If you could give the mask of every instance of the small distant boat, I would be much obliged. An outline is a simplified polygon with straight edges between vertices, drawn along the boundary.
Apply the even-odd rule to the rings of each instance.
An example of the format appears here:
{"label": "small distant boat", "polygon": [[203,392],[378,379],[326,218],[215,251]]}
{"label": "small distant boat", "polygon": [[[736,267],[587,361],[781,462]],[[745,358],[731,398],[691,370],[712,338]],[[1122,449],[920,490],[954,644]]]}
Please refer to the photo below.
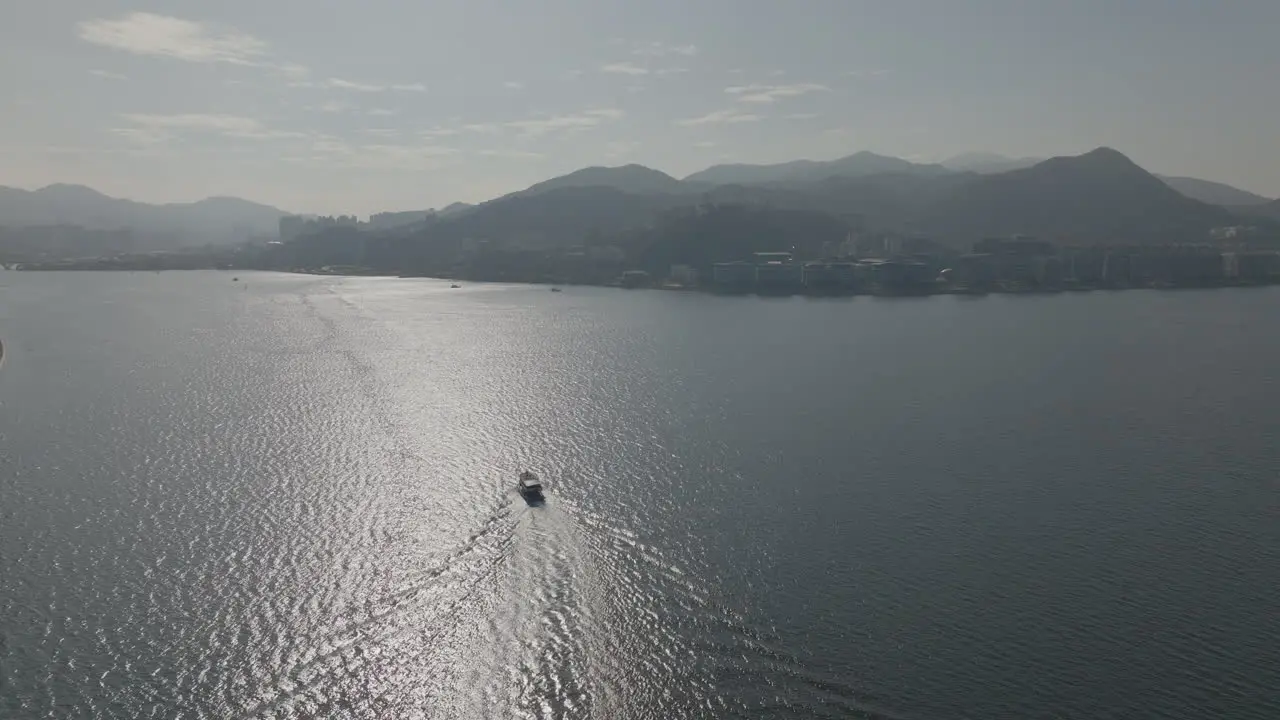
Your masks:
{"label": "small distant boat", "polygon": [[450,288],[453,289],[457,289],[461,287],[460,285],[456,284],[451,284]]}
{"label": "small distant boat", "polygon": [[549,289],[552,292],[561,292],[561,289],[557,287],[553,287]]}
{"label": "small distant boat", "polygon": [[239,281],[239,278],[237,277],[233,277],[233,282],[235,282]]}
{"label": "small distant boat", "polygon": [[524,471],[520,473],[518,484],[518,490],[523,497],[528,501],[533,502],[544,500],[543,487],[537,475],[529,471]]}

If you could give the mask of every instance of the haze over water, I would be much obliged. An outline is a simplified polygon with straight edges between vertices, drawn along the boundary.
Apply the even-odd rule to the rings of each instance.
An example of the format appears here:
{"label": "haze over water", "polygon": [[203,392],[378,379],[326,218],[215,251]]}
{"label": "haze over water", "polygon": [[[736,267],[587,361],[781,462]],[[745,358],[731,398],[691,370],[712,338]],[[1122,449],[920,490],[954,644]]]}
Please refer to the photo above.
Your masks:
{"label": "haze over water", "polygon": [[[0,633],[0,717],[369,718],[1274,718],[1280,716],[1280,523],[1277,289],[882,300],[763,300],[676,293],[472,284],[456,290],[433,281],[213,273],[0,275]],[[540,471],[550,489],[546,506],[529,508],[512,490],[520,469]]]}

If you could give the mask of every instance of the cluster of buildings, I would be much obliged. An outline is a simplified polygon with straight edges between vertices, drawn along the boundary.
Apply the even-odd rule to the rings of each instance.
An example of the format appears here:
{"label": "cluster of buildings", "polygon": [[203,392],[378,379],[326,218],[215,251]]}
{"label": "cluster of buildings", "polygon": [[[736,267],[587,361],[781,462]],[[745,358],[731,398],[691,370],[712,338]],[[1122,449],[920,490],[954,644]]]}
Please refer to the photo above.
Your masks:
{"label": "cluster of buildings", "polygon": [[973,253],[956,257],[942,279],[946,284],[962,289],[1018,291],[1023,290],[1146,287],[1205,287],[1234,284],[1252,284],[1280,281],[1280,254],[1272,250],[1250,249],[1241,244],[1217,242],[1189,245],[1114,247],[1058,247],[1051,243],[1024,237],[988,239],[975,244]]}
{"label": "cluster of buildings", "polygon": [[935,264],[922,259],[907,258],[887,259],[882,258],[862,259],[837,258],[804,262],[796,261],[790,252],[755,253],[751,260],[718,263],[713,266],[711,284],[717,291],[766,294],[855,294],[861,292],[876,292],[886,294],[922,292],[931,289],[939,275]]}
{"label": "cluster of buildings", "polygon": [[368,221],[363,221],[354,215],[322,216],[304,216],[296,215],[283,217],[279,221],[279,240],[286,243],[306,235],[312,235],[336,228],[342,228],[365,231],[391,230],[407,227],[424,222],[434,215],[433,211],[384,212],[371,215]]}
{"label": "cluster of buildings", "polygon": [[1023,236],[985,239],[974,244],[972,252],[965,254],[944,253],[923,243],[897,238],[879,241],[872,257],[862,256],[856,243],[846,243],[835,251],[824,249],[825,258],[799,262],[790,252],[755,253],[751,258],[714,264],[709,285],[716,291],[765,294],[920,294],[938,292],[1018,292],[1131,287],[1199,287],[1280,282],[1280,251],[1251,249],[1244,244],[1227,241],[1233,234],[1208,243],[1195,245],[1119,247],[1061,247],[1049,241]]}
{"label": "cluster of buildings", "polygon": [[283,217],[279,221],[279,241],[288,243],[305,235],[310,235],[334,228],[342,228],[359,229],[362,224],[357,216],[351,215],[308,217],[295,215]]}

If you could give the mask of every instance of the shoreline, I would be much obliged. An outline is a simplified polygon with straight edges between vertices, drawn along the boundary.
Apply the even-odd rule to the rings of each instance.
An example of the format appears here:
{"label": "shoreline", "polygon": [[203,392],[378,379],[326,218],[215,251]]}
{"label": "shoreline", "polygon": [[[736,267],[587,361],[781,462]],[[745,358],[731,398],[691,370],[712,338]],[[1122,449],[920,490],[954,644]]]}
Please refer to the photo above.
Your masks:
{"label": "shoreline", "polygon": [[[23,267],[19,272],[145,272],[149,273],[202,271],[233,272],[273,272],[321,277],[366,277],[433,280],[443,282],[524,285],[549,287],[593,287],[626,290],[656,290],[668,292],[692,292],[729,297],[785,298],[792,297],[826,299],[866,297],[889,298],[914,298],[944,295],[975,297],[994,295],[1050,295],[1151,290],[1168,291],[1256,288],[1280,285],[1280,279],[1260,281],[1227,281],[1209,284],[1186,284],[1156,283],[1145,285],[1075,285],[1051,287],[997,287],[975,288],[957,285],[890,288],[882,287],[850,292],[825,290],[814,291],[799,287],[755,289],[659,284],[629,287],[617,282],[608,283],[519,279],[483,279],[452,276],[382,271],[347,266],[340,268],[216,268],[204,267],[155,269],[108,267]],[[3,359],[3,348],[0,346],[0,363]]]}

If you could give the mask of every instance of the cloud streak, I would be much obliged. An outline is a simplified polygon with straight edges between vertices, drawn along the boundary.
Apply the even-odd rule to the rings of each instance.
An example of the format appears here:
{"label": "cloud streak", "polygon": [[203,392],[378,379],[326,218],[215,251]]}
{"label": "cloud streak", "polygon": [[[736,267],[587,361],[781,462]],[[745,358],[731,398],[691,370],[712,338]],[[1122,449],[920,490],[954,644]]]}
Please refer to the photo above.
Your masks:
{"label": "cloud streak", "polygon": [[736,95],[739,102],[769,104],[783,98],[800,96],[806,94],[830,91],[829,87],[816,83],[798,83],[787,85],[768,85],[754,84],[729,87],[725,89],[726,94]]}
{"label": "cloud streak", "polygon": [[487,122],[462,124],[458,129],[447,129],[437,128],[420,132],[425,136],[434,136],[454,134],[460,131],[474,134],[497,135],[506,130],[514,131],[525,137],[540,137],[554,132],[590,129],[624,117],[623,111],[612,108],[602,108],[567,114],[539,117],[503,122]]}
{"label": "cloud streak", "polygon": [[494,157],[510,159],[514,159],[533,160],[545,158],[543,154],[529,151],[502,149],[484,149],[477,152],[478,155],[486,157]]}
{"label": "cloud streak", "polygon": [[305,133],[271,129],[256,119],[242,116],[219,114],[174,114],[168,115],[131,113],[121,115],[132,127],[116,128],[112,132],[127,139],[143,144],[155,144],[170,141],[182,134],[209,134],[238,139],[263,140],[298,138],[306,137]]}
{"label": "cloud streak", "polygon": [[461,151],[455,148],[431,144],[414,143],[398,144],[378,142],[354,145],[333,136],[323,135],[315,137],[305,154],[292,157],[294,162],[321,167],[383,171],[418,171],[439,168],[449,156],[458,155]]}
{"label": "cloud streak", "polygon": [[640,76],[650,74],[648,69],[634,64],[622,62],[620,63],[612,63],[604,65],[600,67],[600,72],[608,74],[622,74],[634,76]]}
{"label": "cloud streak", "polygon": [[302,81],[291,83],[291,87],[318,89],[333,89],[353,92],[368,93],[395,92],[410,92],[417,93],[426,92],[427,88],[423,85],[418,83],[398,84],[376,84],[352,81],[336,77],[332,77],[322,81]]}
{"label": "cloud streak", "polygon": [[621,119],[625,115],[621,110],[608,108],[589,110],[585,112],[508,122],[504,123],[502,127],[515,130],[526,136],[537,137],[559,130],[584,129],[598,126],[605,122]]}
{"label": "cloud streak", "polygon": [[681,126],[701,126],[723,124],[735,124],[760,121],[762,117],[756,114],[742,113],[731,109],[712,112],[702,116],[678,120],[674,123]]}
{"label": "cloud streak", "polygon": [[633,49],[631,54],[644,57],[693,56],[698,53],[698,48],[694,45],[673,45],[658,41],[636,45]]}
{"label": "cloud streak", "polygon": [[134,12],[117,19],[100,18],[83,21],[76,25],[76,34],[83,41],[106,48],[142,56],[166,58],[195,63],[232,65],[272,69],[288,77],[304,77],[309,70],[303,65],[287,62],[274,62],[270,59],[268,44],[259,38],[232,28],[212,25],[149,12]]}
{"label": "cloud streak", "polygon": [[217,29],[199,23],[146,12],[135,12],[116,20],[98,19],[81,22],[77,27],[77,34],[82,40],[105,47],[140,55],[172,58],[191,62],[254,65],[266,55],[268,45],[256,37],[231,29]]}
{"label": "cloud streak", "polygon": [[89,74],[100,78],[112,80],[128,80],[127,76],[117,73],[99,69],[89,70]]}

